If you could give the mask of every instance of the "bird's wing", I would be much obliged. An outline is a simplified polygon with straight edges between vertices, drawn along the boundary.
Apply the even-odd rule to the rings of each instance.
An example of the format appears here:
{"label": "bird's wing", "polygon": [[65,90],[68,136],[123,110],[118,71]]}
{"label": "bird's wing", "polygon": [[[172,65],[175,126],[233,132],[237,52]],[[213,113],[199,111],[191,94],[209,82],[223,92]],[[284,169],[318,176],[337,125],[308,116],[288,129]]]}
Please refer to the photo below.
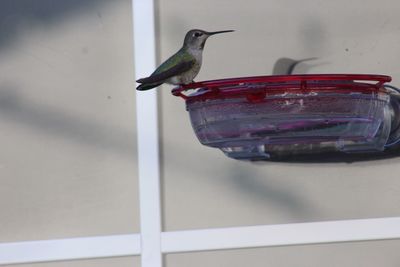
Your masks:
{"label": "bird's wing", "polygon": [[158,73],[153,73],[151,76],[137,80],[138,83],[147,83],[145,84],[152,83],[158,83],[163,82],[168,79],[174,76],[178,75],[187,71],[195,64],[195,60],[191,60],[187,61],[184,61],[173,66],[165,70]]}
{"label": "bird's wing", "polygon": [[148,90],[159,86],[163,83],[157,83],[155,84],[143,84],[139,85],[136,89],[140,91],[143,91]]}

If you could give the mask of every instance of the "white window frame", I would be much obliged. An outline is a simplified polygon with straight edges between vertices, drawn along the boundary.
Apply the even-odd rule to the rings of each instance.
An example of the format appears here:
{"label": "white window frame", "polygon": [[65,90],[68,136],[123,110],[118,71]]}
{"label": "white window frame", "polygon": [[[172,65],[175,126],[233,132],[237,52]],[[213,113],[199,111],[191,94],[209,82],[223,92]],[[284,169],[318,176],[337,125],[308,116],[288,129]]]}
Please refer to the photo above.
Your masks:
{"label": "white window frame", "polygon": [[[123,256],[141,256],[141,267],[163,267],[162,254],[214,250],[281,246],[361,241],[396,239],[400,238],[400,217],[374,218],[366,219],[289,224],[238,227],[167,232],[162,232],[161,225],[160,183],[157,102],[157,90],[137,93],[138,161],[139,167],[140,233],[134,234],[31,241],[8,243],[0,243],[0,265],[70,260],[99,258]],[[145,76],[154,70],[156,61],[155,54],[154,7],[153,0],[133,0],[134,49],[136,77]]]}

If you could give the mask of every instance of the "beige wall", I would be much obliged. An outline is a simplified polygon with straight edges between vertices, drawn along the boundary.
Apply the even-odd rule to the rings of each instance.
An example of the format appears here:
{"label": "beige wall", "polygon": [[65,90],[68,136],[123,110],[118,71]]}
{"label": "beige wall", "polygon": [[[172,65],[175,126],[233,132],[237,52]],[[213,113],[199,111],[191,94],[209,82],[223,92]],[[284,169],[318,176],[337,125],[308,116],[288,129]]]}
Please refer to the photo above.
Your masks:
{"label": "beige wall", "polygon": [[[255,164],[228,159],[220,151],[199,145],[193,134],[183,101],[170,95],[168,87],[162,89],[163,149],[165,204],[165,225],[167,230],[194,228],[293,222],[322,220],[396,216],[400,213],[399,159],[369,162],[325,164],[296,164],[274,163]],[[397,1],[385,1],[378,4],[374,1],[328,1],[305,0],[303,1],[249,1],[246,5],[241,1],[203,1],[195,4],[184,1],[161,1],[159,10],[161,58],[165,58],[180,46],[183,33],[188,29],[196,27],[212,30],[235,28],[237,32],[210,38],[206,46],[202,70],[197,80],[271,73],[273,64],[279,57],[299,58],[318,57],[311,72],[328,73],[348,72],[353,73],[379,73],[393,75],[394,83],[399,82],[400,70],[397,60],[400,56],[400,51],[397,46],[400,40],[400,30],[396,23],[389,23],[396,20],[395,7],[400,7]]]}
{"label": "beige wall", "polygon": [[[71,1],[7,1],[0,3],[0,242],[131,233],[139,231],[138,208],[136,140],[134,104],[131,10],[130,0],[106,1],[99,0]],[[169,94],[171,87],[163,86],[160,98],[164,230],[173,230],[376,217],[400,215],[399,159],[348,164],[301,164],[267,163],[255,164],[228,159],[220,151],[201,146],[193,134],[183,101]],[[202,70],[196,80],[252,75],[270,74],[276,60],[282,57],[298,59],[313,57],[320,58],[299,69],[317,73],[377,73],[393,75],[395,85],[400,83],[399,51],[400,31],[397,21],[400,5],[396,0],[372,1],[330,1],[314,0],[292,1],[281,0],[257,1],[208,0],[198,1],[158,0],[157,5],[157,35],[160,60],[164,60],[180,47],[185,32],[193,27],[211,30],[237,29],[235,33],[217,36],[207,41]],[[329,266],[399,266],[400,240],[343,244],[254,249],[167,255],[167,266]],[[23,266],[139,266],[139,258],[129,257],[41,264],[31,264]]]}
{"label": "beige wall", "polygon": [[[220,151],[200,145],[193,133],[183,101],[170,95],[170,87],[164,86],[162,90],[162,110],[164,217],[164,229],[171,230],[299,222],[393,216],[400,215],[400,160],[396,158],[382,161],[330,164],[318,164],[252,163],[235,161],[224,156]],[[180,47],[185,32],[193,27],[212,31],[236,28],[236,32],[209,38],[205,48],[202,69],[196,81],[227,77],[271,74],[275,62],[282,57],[297,59],[315,57],[319,59],[307,63],[308,67],[300,68],[311,73],[377,73],[393,75],[395,85],[400,83],[399,47],[400,39],[400,29],[396,23],[400,6],[399,1],[326,1],[314,0],[292,1],[273,0],[265,1],[190,1],[179,0],[173,1],[160,1],[158,10],[160,29],[160,58],[165,59]],[[400,248],[400,240],[372,243],[360,243],[314,246],[307,246],[183,254],[167,256],[168,266],[343,266],[398,266],[400,258],[396,253]]]}
{"label": "beige wall", "polygon": [[113,2],[99,1],[1,1],[0,6],[0,29],[1,33],[0,60],[0,242],[68,237],[131,233],[139,231],[138,212],[135,126],[132,54],[131,15],[130,0]]}

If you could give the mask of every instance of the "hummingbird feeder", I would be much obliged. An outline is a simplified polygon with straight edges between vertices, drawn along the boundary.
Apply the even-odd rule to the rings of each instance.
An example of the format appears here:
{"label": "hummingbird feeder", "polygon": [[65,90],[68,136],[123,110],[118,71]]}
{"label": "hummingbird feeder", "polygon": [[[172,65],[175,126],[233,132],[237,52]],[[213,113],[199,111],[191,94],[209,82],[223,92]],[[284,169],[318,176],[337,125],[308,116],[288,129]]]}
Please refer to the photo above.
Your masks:
{"label": "hummingbird feeder", "polygon": [[203,145],[221,149],[228,157],[246,160],[273,160],[295,155],[297,156],[332,152],[341,154],[356,153],[382,153],[400,144],[400,95],[396,88],[386,84],[391,81],[391,77],[381,75],[343,74],[300,75],[267,76],[236,78],[199,82],[181,86],[173,89],[172,94],[183,98],[186,102],[186,108],[189,113],[192,126],[197,137]]}

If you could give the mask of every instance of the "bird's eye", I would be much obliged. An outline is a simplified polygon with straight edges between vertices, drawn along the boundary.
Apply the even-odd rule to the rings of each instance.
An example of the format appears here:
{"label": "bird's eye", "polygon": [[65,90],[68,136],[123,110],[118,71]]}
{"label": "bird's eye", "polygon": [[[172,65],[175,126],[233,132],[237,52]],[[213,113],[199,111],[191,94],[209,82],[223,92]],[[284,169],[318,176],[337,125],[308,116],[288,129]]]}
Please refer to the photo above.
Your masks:
{"label": "bird's eye", "polygon": [[203,35],[201,32],[195,32],[194,35],[195,37],[199,37]]}

